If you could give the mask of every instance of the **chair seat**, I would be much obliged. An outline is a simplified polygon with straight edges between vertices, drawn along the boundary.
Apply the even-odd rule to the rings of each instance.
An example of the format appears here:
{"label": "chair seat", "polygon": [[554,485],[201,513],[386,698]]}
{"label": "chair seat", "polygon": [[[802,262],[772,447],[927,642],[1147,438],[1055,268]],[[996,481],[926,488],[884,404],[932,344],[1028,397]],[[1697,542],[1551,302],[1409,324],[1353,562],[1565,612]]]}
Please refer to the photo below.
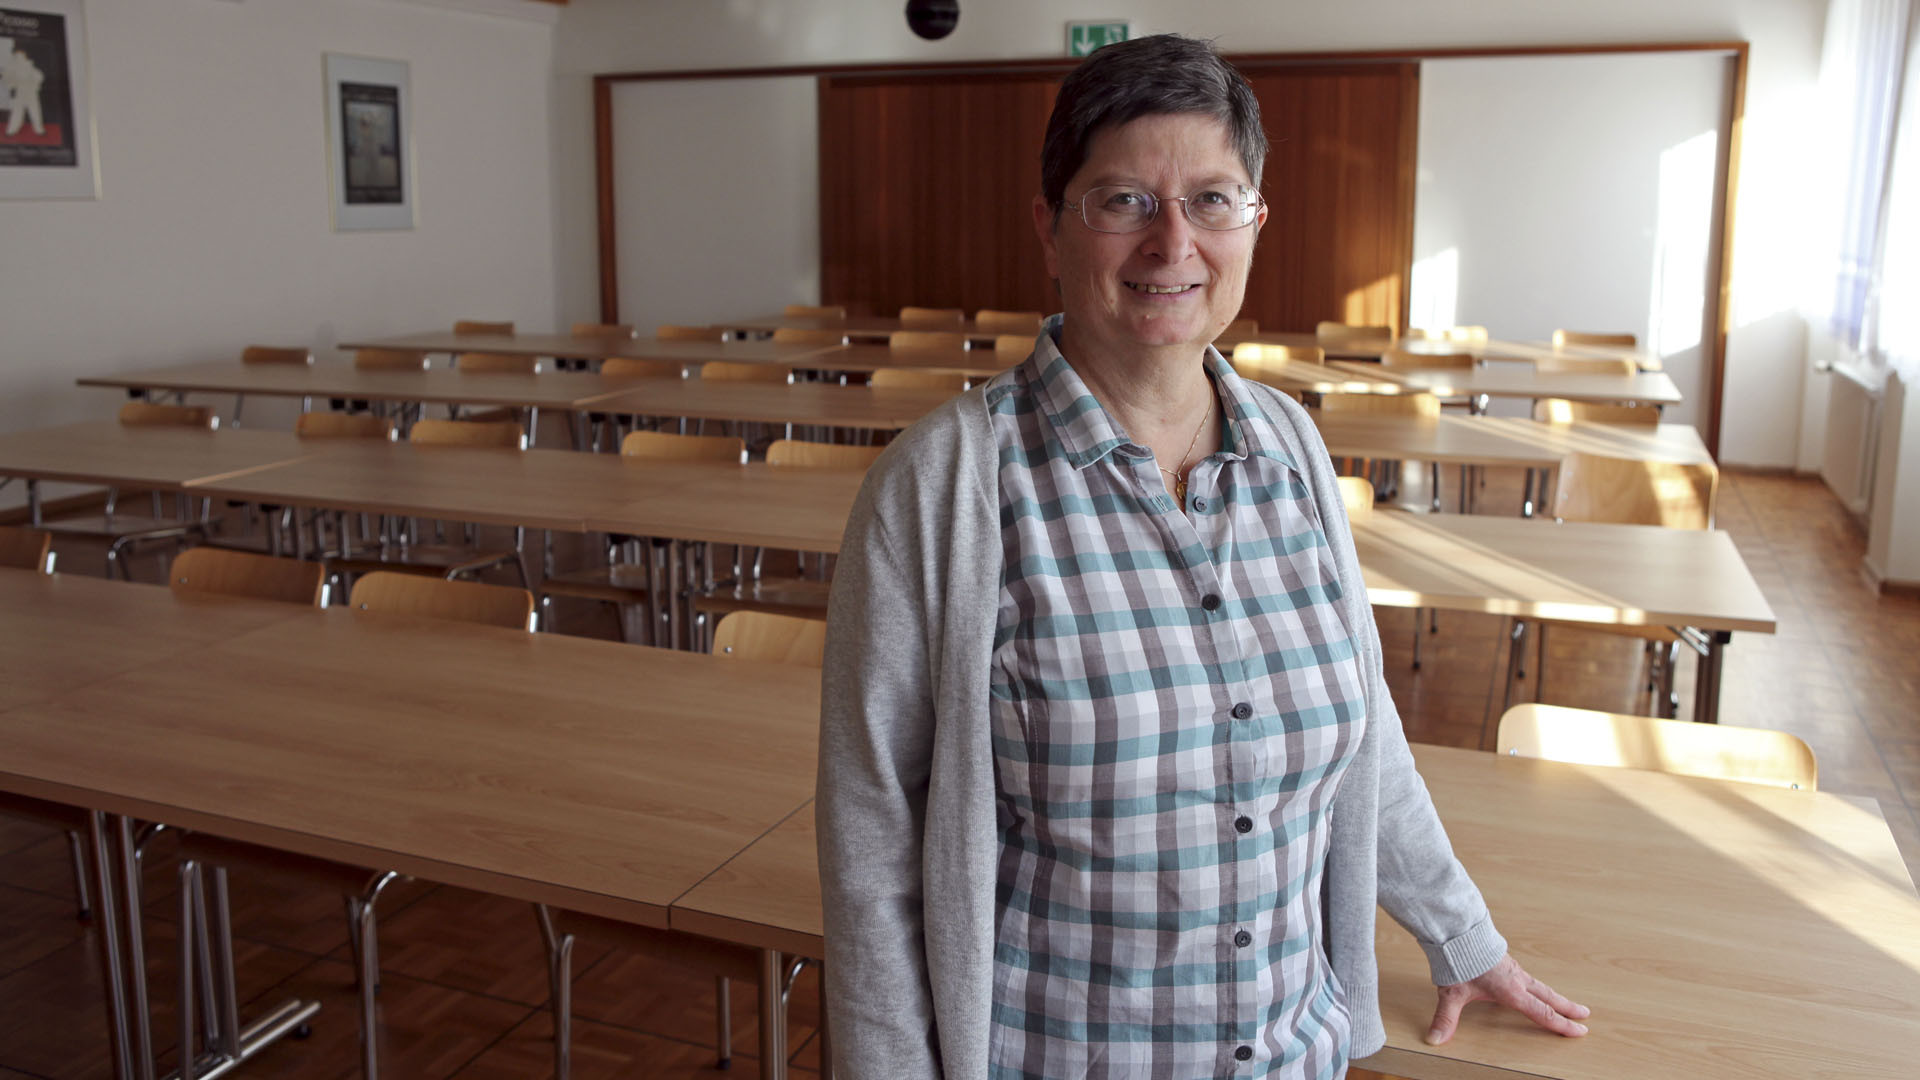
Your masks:
{"label": "chair seat", "polygon": [[725,613],[737,611],[757,611],[810,618],[825,618],[831,582],[802,578],[764,577],[756,580],[697,594],[693,599],[694,610],[706,613]]}
{"label": "chair seat", "polygon": [[626,562],[549,576],[542,584],[541,590],[545,595],[574,597],[620,604],[637,604],[643,602],[649,591],[647,567]]}
{"label": "chair seat", "polygon": [[461,545],[427,544],[389,544],[362,554],[331,557],[326,561],[331,572],[359,574],[382,570],[430,576],[451,576],[475,571],[517,558],[517,553],[511,550],[479,549]]}

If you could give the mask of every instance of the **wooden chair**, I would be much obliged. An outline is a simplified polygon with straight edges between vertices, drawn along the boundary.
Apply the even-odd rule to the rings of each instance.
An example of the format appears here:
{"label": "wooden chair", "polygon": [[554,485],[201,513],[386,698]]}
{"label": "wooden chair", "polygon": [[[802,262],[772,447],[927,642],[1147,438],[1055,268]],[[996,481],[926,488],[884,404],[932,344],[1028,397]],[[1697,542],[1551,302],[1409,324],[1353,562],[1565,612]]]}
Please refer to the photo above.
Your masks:
{"label": "wooden chair", "polygon": [[[337,528],[342,550],[326,559],[329,574],[346,578],[383,571],[450,579],[480,572],[496,566],[506,566],[514,572],[524,590],[529,582],[521,559],[525,530],[516,526],[514,547],[503,550],[476,546],[474,526],[467,526],[465,543],[417,543],[411,523],[404,528],[383,527],[377,547],[365,554],[354,554],[350,547],[350,535],[342,520]],[[518,423],[426,419],[415,423],[407,441],[420,446],[444,447],[461,451],[525,450],[525,438]]]}
{"label": "wooden chair", "polygon": [[665,324],[656,327],[654,337],[658,341],[681,341],[685,342],[700,341],[718,343],[726,340],[726,331],[720,327]]}
{"label": "wooden chair", "polygon": [[1260,366],[1281,365],[1288,361],[1318,364],[1325,364],[1325,350],[1317,345],[1311,346],[1279,345],[1254,342],[1241,342],[1232,348],[1229,358],[1238,371],[1244,362]]}
{"label": "wooden chair", "polygon": [[699,368],[700,379],[712,381],[751,382],[789,384],[794,381],[794,368],[761,363],[709,361]]}
{"label": "wooden chair", "polygon": [[[194,500],[183,494],[176,501],[176,518],[161,518],[162,495],[154,491],[149,515],[132,515],[119,512],[119,489],[109,489],[102,515],[78,515],[42,521],[40,528],[53,535],[83,537],[106,542],[106,576],[113,577],[116,571],[130,580],[122,557],[127,548],[143,542],[165,540],[180,544],[191,538],[205,539],[212,531],[210,500],[199,499],[197,515],[188,508]],[[214,431],[220,420],[212,408],[205,406],[166,405],[135,401],[122,404],[117,417],[122,427],[167,427]]]}
{"label": "wooden chair", "polygon": [[418,350],[382,348],[362,348],[355,351],[353,362],[357,371],[422,371],[428,369],[430,363],[428,353]]}
{"label": "wooden chair", "polygon": [[993,343],[997,362],[1009,367],[1024,361],[1033,351],[1038,333],[1034,335],[997,335]]}
{"label": "wooden chair", "polygon": [[794,318],[846,319],[848,314],[845,305],[819,305],[787,304],[783,310],[783,317]]}
{"label": "wooden chair", "polygon": [[688,373],[687,365],[678,362],[663,360],[628,357],[609,357],[602,363],[600,374],[607,376],[685,379]]}
{"label": "wooden chair", "polygon": [[[1689,464],[1642,461],[1575,452],[1563,459],[1553,499],[1553,516],[1561,520],[1662,526],[1668,528],[1711,529],[1719,474],[1712,462]],[[1567,624],[1586,631],[1645,639],[1650,663],[1646,687],[1653,696],[1654,712],[1671,717],[1678,708],[1672,685],[1680,638],[1668,627],[1621,624],[1562,623],[1551,619],[1515,619],[1510,624],[1506,687],[1506,701],[1510,704],[1514,680],[1525,678],[1523,657],[1529,622],[1537,628],[1534,694],[1536,702],[1543,693],[1548,627]]]}
{"label": "wooden chair", "polygon": [[970,349],[970,341],[965,334],[957,332],[904,330],[892,333],[888,340],[889,348],[899,350],[922,350],[965,351]]}
{"label": "wooden chair", "polygon": [[474,623],[532,632],[535,606],[534,595],[525,588],[431,578],[407,574],[378,571],[366,574],[354,583],[349,604],[354,610]]}
{"label": "wooden chair", "polygon": [[[756,985],[762,976],[758,952],[745,947],[663,931],[536,904],[535,911],[548,952],[556,1080],[570,1077],[571,992],[571,955],[575,941],[584,936],[644,953],[654,960],[696,969],[715,978],[717,1070],[731,1069],[730,981],[736,978]],[[726,614],[714,632],[713,654],[760,662],[819,668],[825,641],[825,621],[749,611]],[[789,985],[806,961],[800,961],[783,973]]]}
{"label": "wooden chair", "polygon": [[982,309],[975,314],[975,325],[978,333],[997,335],[1023,335],[1030,341],[1038,333],[1044,315],[1037,311],[1005,311]]}
{"label": "wooden chair", "polygon": [[456,370],[469,374],[517,374],[526,375],[537,374],[543,368],[539,357],[512,354],[472,353],[457,354],[455,361]]}
{"label": "wooden chair", "polygon": [[295,433],[298,437],[323,439],[344,438],[350,439],[361,438],[393,441],[397,434],[393,419],[362,413],[315,412],[302,414],[296,418]]}
{"label": "wooden chair", "polygon": [[1576,401],[1555,398],[1535,399],[1533,406],[1533,418],[1537,421],[1559,424],[1582,422],[1590,423],[1645,426],[1658,425],[1662,416],[1658,407]]}
{"label": "wooden chair", "polygon": [[1433,353],[1409,351],[1396,346],[1383,351],[1381,362],[1384,367],[1400,370],[1472,370],[1478,362],[1473,354],[1465,352]]}
{"label": "wooden chair", "polygon": [[1806,742],[1786,732],[1721,724],[1708,724],[1537,704],[1522,704],[1506,711],[1499,721],[1496,746],[1498,754],[1588,765],[1624,767],[1814,791],[1818,786],[1817,760]]}
{"label": "wooden chair", "polygon": [[621,339],[630,339],[636,336],[633,324],[610,324],[590,322],[572,323],[569,334],[580,337],[597,337]]}
{"label": "wooden chair", "polygon": [[1463,344],[1485,344],[1490,336],[1486,326],[1470,325],[1457,325],[1443,328],[1413,328],[1408,331],[1406,339]]}
{"label": "wooden chair", "polygon": [[884,451],[884,446],[860,446],[818,443],[796,440],[778,440],[769,446],[766,456],[767,464],[780,467],[815,468],[842,471],[865,471]]}
{"label": "wooden chair", "polygon": [[1256,336],[1259,332],[1257,319],[1236,319],[1229,323],[1215,339],[1216,344],[1224,343],[1230,346],[1238,345],[1247,339]]}
{"label": "wooden chair", "polygon": [[772,333],[772,343],[811,346],[836,346],[848,344],[848,337],[842,330],[830,329],[778,328]]}
{"label": "wooden chair", "polygon": [[872,371],[868,385],[874,388],[895,388],[945,390],[957,393],[967,389],[968,377],[964,374],[896,368],[885,368]]}
{"label": "wooden chair", "polygon": [[459,320],[454,323],[452,332],[458,335],[492,335],[511,336],[515,334],[515,324],[511,321],[491,321]]}
{"label": "wooden chair", "polygon": [[1401,415],[1422,418],[1437,418],[1440,414],[1440,401],[1435,395],[1422,393],[1390,394],[1346,393],[1323,394],[1319,407],[1323,412],[1367,413]]}
{"label": "wooden chair", "polygon": [[51,549],[52,534],[44,530],[10,526],[0,526],[0,567],[31,570],[49,574],[54,572],[55,556]]}
{"label": "wooden chair", "polygon": [[173,559],[167,578],[174,595],[221,595],[296,603],[318,607],[326,605],[326,568],[318,562],[198,546],[182,552]]}
{"label": "wooden chair", "polygon": [[1339,476],[1337,480],[1342,502],[1349,519],[1361,518],[1369,515],[1374,511],[1375,491],[1371,482],[1364,477],[1350,476]]}
{"label": "wooden chair", "polygon": [[1557,348],[1570,345],[1637,347],[1638,341],[1636,334],[1625,332],[1593,332],[1555,329],[1551,343]]}
{"label": "wooden chair", "polygon": [[898,317],[903,328],[914,330],[942,330],[959,331],[965,324],[964,310],[957,308],[946,309],[908,306],[901,308]]}
{"label": "wooden chair", "polygon": [[1385,325],[1352,324],[1330,321],[1320,321],[1316,327],[1316,339],[1321,346],[1327,348],[1379,345],[1383,347],[1397,341],[1397,332],[1394,327]]}
{"label": "wooden chair", "polygon": [[1534,364],[1536,371],[1544,373],[1559,373],[1632,376],[1638,373],[1638,366],[1634,360],[1628,357],[1610,358],[1592,358],[1568,355],[1551,355],[1543,354],[1535,358]]}
{"label": "wooden chair", "polygon": [[[665,589],[662,583],[672,577],[658,556],[674,557],[672,545],[634,536],[607,536],[606,565],[549,576],[542,584],[539,598],[548,631],[554,628],[552,597],[563,596],[616,604],[621,640],[628,640],[626,612],[632,607],[646,605],[649,617],[646,644],[658,643],[662,622],[670,610],[660,600]],[[623,438],[619,453],[628,460],[662,462],[706,462],[737,465],[746,463],[746,445],[737,436],[709,436],[636,431]],[[686,580],[692,580],[698,568],[688,567]]]}

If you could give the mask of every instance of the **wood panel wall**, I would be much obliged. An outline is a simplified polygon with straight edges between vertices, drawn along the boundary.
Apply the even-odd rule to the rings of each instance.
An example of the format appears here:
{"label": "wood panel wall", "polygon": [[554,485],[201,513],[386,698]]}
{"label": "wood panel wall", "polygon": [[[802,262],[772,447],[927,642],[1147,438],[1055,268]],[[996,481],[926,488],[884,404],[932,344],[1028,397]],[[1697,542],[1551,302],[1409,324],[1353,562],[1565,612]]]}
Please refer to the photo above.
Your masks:
{"label": "wood panel wall", "polygon": [[[1039,186],[1039,149],[1059,76],[1053,73],[823,76],[819,90],[822,302],[866,304],[880,314],[908,305],[1053,311],[1059,305],[1042,265],[1028,207]],[[1403,324],[1412,249],[1417,110],[1417,64],[1393,63],[1246,66],[1272,145],[1263,185],[1270,207],[1242,314],[1270,330],[1311,330],[1320,319]]]}

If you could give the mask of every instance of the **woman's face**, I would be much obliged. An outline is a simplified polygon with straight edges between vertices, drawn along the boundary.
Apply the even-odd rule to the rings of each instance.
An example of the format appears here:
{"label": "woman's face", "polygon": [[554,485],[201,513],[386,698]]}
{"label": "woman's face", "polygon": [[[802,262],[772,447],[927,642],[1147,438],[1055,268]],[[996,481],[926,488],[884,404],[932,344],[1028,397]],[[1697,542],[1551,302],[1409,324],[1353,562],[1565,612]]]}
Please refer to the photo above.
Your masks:
{"label": "woman's face", "polygon": [[1089,229],[1078,212],[1064,208],[1057,224],[1044,198],[1036,198],[1034,212],[1049,274],[1059,282],[1067,325],[1076,346],[1133,352],[1145,348],[1209,344],[1239,313],[1257,231],[1267,215],[1263,204],[1253,225],[1224,232],[1194,227],[1175,200],[1212,183],[1253,184],[1220,121],[1198,113],[1149,115],[1094,135],[1085,162],[1066,186],[1065,200],[1078,206],[1089,189],[1119,185],[1145,190],[1161,200],[1158,214],[1145,229],[1130,233],[1105,233]]}

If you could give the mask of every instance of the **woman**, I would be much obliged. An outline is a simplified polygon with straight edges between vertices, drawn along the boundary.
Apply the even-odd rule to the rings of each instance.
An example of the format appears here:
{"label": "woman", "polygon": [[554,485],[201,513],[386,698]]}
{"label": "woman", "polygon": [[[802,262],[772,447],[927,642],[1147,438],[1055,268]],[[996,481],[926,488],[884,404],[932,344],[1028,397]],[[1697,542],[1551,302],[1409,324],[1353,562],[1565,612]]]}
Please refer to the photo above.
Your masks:
{"label": "woman", "polygon": [[1209,344],[1237,314],[1265,205],[1257,192],[1266,145],[1250,88],[1204,43],[1163,35],[1101,49],[1064,81],[1046,135],[1034,223],[1063,304],[1025,362],[913,427],[876,463],[850,519],[831,602],[817,807],[835,1063],[841,1077],[1335,1076],[1383,1044],[1372,949],[1377,901],[1423,943],[1441,996],[1429,1040],[1445,1041],[1467,1001],[1498,1000],[1569,1036],[1587,1012],[1521,971],[1449,846],[1411,759],[1381,672],[1380,648],[1327,453],[1303,410],[1267,388],[1240,380]]}

